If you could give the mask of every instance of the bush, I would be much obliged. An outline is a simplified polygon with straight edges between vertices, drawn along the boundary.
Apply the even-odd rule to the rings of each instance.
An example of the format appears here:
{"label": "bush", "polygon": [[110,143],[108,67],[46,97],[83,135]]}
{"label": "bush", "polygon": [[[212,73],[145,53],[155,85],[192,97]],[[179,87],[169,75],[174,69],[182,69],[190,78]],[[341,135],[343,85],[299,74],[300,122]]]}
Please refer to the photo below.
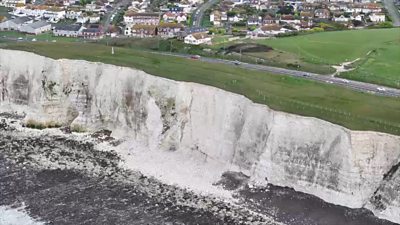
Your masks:
{"label": "bush", "polygon": [[74,125],[72,126],[71,126],[70,130],[72,131],[70,132],[83,133],[87,131],[87,129],[80,125]]}
{"label": "bush", "polygon": [[296,32],[290,32],[286,33],[281,33],[276,35],[276,37],[285,37],[296,36],[300,33]]}
{"label": "bush", "polygon": [[387,22],[383,22],[378,24],[373,27],[375,28],[392,28],[394,27],[392,22],[386,21]]}
{"label": "bush", "polygon": [[325,30],[323,28],[315,27],[309,30],[311,32],[322,32]]}
{"label": "bush", "polygon": [[25,127],[31,128],[34,129],[38,129],[40,130],[48,128],[58,128],[62,126],[63,125],[59,123],[54,121],[49,121],[44,123],[40,122],[30,119],[25,123]]}

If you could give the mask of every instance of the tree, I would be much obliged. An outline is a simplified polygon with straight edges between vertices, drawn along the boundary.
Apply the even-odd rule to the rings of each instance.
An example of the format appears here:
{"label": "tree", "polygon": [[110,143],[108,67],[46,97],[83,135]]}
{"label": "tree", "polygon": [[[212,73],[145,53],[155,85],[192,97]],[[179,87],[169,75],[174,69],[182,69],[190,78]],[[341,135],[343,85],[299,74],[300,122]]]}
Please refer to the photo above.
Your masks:
{"label": "tree", "polygon": [[79,3],[83,6],[84,6],[91,3],[93,1],[91,0],[79,0]]}
{"label": "tree", "polygon": [[277,13],[280,14],[294,14],[293,10],[294,10],[293,6],[289,5],[284,5],[286,6],[281,6],[278,11]]}
{"label": "tree", "polygon": [[365,24],[361,21],[357,20],[352,20],[353,26],[355,27],[359,27],[364,25]]}
{"label": "tree", "polygon": [[234,11],[229,11],[228,13],[227,11],[227,16],[230,17],[234,17],[237,13]]}

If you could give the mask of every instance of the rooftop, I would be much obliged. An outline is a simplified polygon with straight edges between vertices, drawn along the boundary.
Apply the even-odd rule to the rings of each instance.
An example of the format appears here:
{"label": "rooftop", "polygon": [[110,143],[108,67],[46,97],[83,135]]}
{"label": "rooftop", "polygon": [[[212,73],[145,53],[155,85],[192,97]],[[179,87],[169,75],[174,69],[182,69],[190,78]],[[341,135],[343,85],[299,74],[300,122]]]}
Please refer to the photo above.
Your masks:
{"label": "rooftop", "polygon": [[54,29],[57,30],[73,31],[79,31],[81,29],[81,25],[75,24],[71,24],[73,25],[64,25],[58,26]]}
{"label": "rooftop", "polygon": [[43,20],[35,22],[34,23],[28,24],[26,25],[34,29],[40,28],[46,26],[47,26],[50,24],[45,21],[41,21]]}
{"label": "rooftop", "polygon": [[22,24],[32,20],[31,18],[27,17],[20,17],[16,18],[9,21],[12,22],[16,24]]}

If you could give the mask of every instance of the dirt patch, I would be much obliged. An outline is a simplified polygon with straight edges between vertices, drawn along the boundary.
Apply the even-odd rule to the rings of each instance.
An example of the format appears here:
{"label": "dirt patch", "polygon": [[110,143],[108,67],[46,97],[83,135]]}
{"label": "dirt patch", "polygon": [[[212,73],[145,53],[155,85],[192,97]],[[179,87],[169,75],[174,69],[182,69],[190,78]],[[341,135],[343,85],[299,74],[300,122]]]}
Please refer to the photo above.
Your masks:
{"label": "dirt patch", "polygon": [[232,45],[230,46],[226,49],[227,53],[235,52],[239,53],[240,52],[268,52],[273,50],[273,48],[269,46],[265,45],[258,44],[240,43],[242,44],[238,44]]}

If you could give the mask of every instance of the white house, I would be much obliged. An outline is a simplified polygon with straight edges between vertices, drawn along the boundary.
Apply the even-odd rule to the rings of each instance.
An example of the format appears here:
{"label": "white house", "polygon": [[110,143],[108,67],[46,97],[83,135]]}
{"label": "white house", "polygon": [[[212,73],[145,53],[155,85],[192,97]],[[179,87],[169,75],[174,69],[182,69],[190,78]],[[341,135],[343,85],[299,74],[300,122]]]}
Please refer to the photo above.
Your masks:
{"label": "white house", "polygon": [[227,19],[231,22],[238,22],[244,20],[244,18],[243,17],[239,15],[234,15],[236,16],[230,17]]}
{"label": "white house", "polygon": [[255,31],[250,31],[249,30],[248,35],[250,38],[254,38],[269,37],[274,36],[278,34],[289,32],[290,30],[287,29],[280,26],[276,24],[268,24],[254,30]]}
{"label": "white house", "polygon": [[89,23],[99,23],[100,21],[100,16],[97,14],[92,14],[94,15],[90,15],[89,18]]}
{"label": "white house", "polygon": [[211,38],[208,34],[204,33],[192,33],[194,34],[190,34],[184,38],[184,43],[192,45],[209,44],[211,44]]}
{"label": "white house", "polygon": [[186,22],[187,21],[187,17],[184,13],[180,13],[182,14],[177,15],[176,19],[178,23]]}
{"label": "white house", "polygon": [[353,20],[362,21],[364,20],[364,18],[363,14],[358,14],[354,16],[351,16],[352,21]]}
{"label": "white house", "polygon": [[333,21],[340,23],[342,23],[350,21],[350,18],[343,16],[345,15],[341,15],[338,17],[333,17]]}
{"label": "white house", "polygon": [[43,17],[44,18],[51,22],[56,23],[61,20],[65,18],[66,14],[65,10],[64,10],[60,8],[49,8],[44,12]]}
{"label": "white house", "polygon": [[254,26],[252,25],[256,26],[260,25],[262,22],[262,17],[260,16],[250,16],[247,21],[247,25],[250,26]]}
{"label": "white house", "polygon": [[381,13],[373,13],[369,15],[369,20],[370,18],[371,22],[375,22],[377,23],[381,22],[385,22],[385,14]]}
{"label": "white house", "polygon": [[79,23],[84,24],[88,22],[90,18],[89,17],[87,14],[83,13],[82,14],[78,16],[76,20],[78,20],[75,22]]}
{"label": "white house", "polygon": [[82,13],[82,11],[78,9],[68,9],[66,12],[65,18],[66,17],[67,19],[76,20]]}
{"label": "white house", "polygon": [[50,24],[45,21],[36,21],[38,22],[29,23],[31,24],[26,24],[20,27],[19,31],[25,33],[32,34],[36,34],[34,35],[40,34],[44,32],[52,30],[51,29],[51,24]]}
{"label": "white house", "polygon": [[45,13],[46,9],[46,7],[42,7],[31,5],[26,5],[28,6],[16,7],[14,11],[14,15],[23,14],[24,14],[27,16],[31,16],[37,18],[42,18],[44,13]]}
{"label": "white house", "polygon": [[217,26],[218,27],[222,25],[221,20],[221,12],[216,10],[214,11],[210,14],[210,22],[212,22],[214,26]]}

